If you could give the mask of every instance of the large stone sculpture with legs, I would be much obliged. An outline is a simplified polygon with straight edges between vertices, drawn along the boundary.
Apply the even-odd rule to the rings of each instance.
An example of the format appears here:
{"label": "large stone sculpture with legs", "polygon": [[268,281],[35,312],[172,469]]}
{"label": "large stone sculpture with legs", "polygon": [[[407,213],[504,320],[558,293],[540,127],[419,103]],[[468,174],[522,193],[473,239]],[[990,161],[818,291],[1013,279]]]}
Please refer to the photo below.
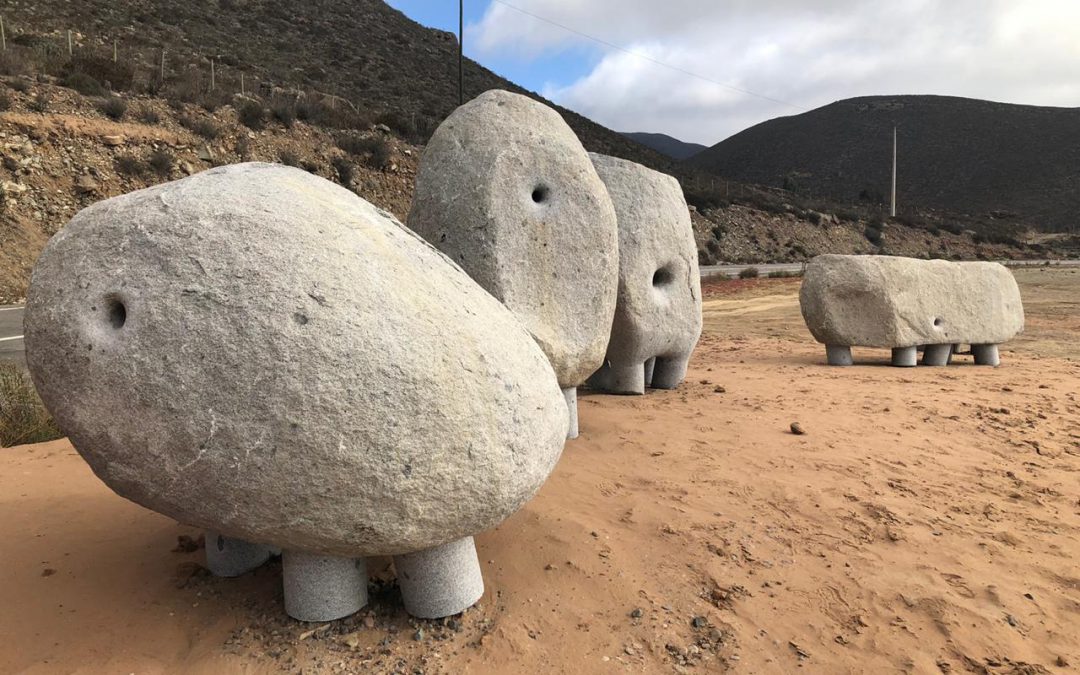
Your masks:
{"label": "large stone sculpture with legs", "polygon": [[619,280],[616,310],[604,365],[588,380],[590,388],[616,393],[641,394],[646,386],[667,389],[674,388],[684,379],[689,358],[700,336],[702,325],[700,281],[696,246],[688,208],[678,181],[672,177],[626,160],[591,153],[590,157],[607,188],[616,211],[619,236]]}
{"label": "large stone sculpture with legs", "polygon": [[618,249],[615,212],[607,192],[579,140],[556,111],[525,96],[493,89],[460,107],[443,122],[430,139],[421,160],[408,226],[459,263],[469,274],[520,318],[549,358],[566,397],[571,416],[570,437],[577,436],[576,389],[603,361],[616,304]]}
{"label": "large stone sculpture with legs", "polygon": [[976,364],[996,366],[999,362],[998,345],[1013,338],[1024,329],[1024,314],[1019,289],[1010,271],[999,263],[926,260],[888,256],[821,255],[807,265],[799,297],[802,313],[811,334],[825,346],[829,365],[852,365],[851,346],[890,348],[894,366],[916,366],[918,349],[923,348],[923,365],[947,366],[957,344],[969,344]]}
{"label": "large stone sculpture with legs", "polygon": [[407,611],[424,618],[458,613],[478,600],[484,588],[471,535],[502,522],[537,491],[560,457],[569,419],[552,366],[519,321],[453,263],[387,214],[339,186],[299,170],[274,165],[247,164],[214,169],[185,179],[100,202],[82,211],[50,241],[33,271],[25,317],[27,358],[36,386],[49,409],[96,474],[118,494],[184,523],[206,528],[208,562],[220,575],[238,575],[265,561],[274,547],[281,548],[287,613],[302,620],[330,620],[354,612],[366,603],[365,556],[393,555]]}

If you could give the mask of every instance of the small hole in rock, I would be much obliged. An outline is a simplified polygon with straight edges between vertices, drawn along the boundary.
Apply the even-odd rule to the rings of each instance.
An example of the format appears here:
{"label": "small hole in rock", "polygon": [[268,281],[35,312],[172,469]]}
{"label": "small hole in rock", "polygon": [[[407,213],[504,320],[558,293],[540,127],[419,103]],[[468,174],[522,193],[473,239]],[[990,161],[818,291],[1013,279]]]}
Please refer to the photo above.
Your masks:
{"label": "small hole in rock", "polygon": [[108,320],[111,326],[115,329],[120,329],[126,324],[126,308],[123,302],[115,298],[110,301],[108,309]]}
{"label": "small hole in rock", "polygon": [[532,193],[532,200],[536,203],[541,203],[547,200],[549,189],[545,186],[541,185],[536,187],[535,187]]}
{"label": "small hole in rock", "polygon": [[673,274],[667,267],[663,267],[656,270],[654,273],[652,281],[654,287],[662,286],[671,283],[673,279]]}
{"label": "small hole in rock", "polygon": [[933,325],[935,326],[939,326],[942,324],[943,320],[939,317],[934,319]]}
{"label": "small hole in rock", "polygon": [[293,318],[295,322],[299,325],[305,325],[309,322],[309,318],[305,315],[301,313],[294,313]]}

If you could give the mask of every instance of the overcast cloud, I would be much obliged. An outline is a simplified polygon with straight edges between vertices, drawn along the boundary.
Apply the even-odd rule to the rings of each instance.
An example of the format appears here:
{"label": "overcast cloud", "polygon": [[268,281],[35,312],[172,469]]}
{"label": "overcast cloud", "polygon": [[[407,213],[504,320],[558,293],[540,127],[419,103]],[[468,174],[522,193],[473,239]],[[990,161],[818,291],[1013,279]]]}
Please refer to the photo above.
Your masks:
{"label": "overcast cloud", "polygon": [[792,104],[784,105],[686,75],[596,43],[493,2],[481,20],[470,27],[466,37],[480,58],[536,60],[567,50],[600,55],[595,69],[575,81],[563,82],[555,72],[542,95],[620,131],[657,131],[709,145],[762,120],[801,112],[839,99],[872,94],[943,94],[1040,105],[1080,107],[1080,0],[746,0],[508,0],[512,5],[635,52],[728,85]]}

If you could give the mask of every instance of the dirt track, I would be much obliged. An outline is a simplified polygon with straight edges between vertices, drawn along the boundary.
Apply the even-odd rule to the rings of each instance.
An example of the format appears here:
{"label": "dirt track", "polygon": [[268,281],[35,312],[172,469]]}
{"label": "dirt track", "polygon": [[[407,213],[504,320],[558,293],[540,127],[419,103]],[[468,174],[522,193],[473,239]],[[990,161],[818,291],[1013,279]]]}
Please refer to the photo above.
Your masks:
{"label": "dirt track", "polygon": [[[1003,350],[1002,368],[975,368],[968,357],[946,369],[884,367],[888,353],[855,352],[867,365],[844,369],[824,367],[824,350],[805,334],[795,299],[797,279],[708,285],[705,334],[683,388],[639,397],[581,396],[581,438],[568,444],[563,459],[537,499],[494,531],[477,537],[488,590],[480,605],[455,623],[409,622],[383,563],[370,566],[377,574],[372,611],[320,628],[281,619],[279,567],[271,565],[236,581],[208,578],[198,569],[201,551],[173,552],[178,536],[199,534],[111,495],[64,441],[0,451],[0,636],[0,672],[176,672],[381,671],[468,672],[788,672],[1074,672],[1080,665],[1080,365],[1076,352],[1080,331],[1080,271],[1018,271],[1028,312],[1028,334]],[[789,433],[797,420],[807,435]]]}

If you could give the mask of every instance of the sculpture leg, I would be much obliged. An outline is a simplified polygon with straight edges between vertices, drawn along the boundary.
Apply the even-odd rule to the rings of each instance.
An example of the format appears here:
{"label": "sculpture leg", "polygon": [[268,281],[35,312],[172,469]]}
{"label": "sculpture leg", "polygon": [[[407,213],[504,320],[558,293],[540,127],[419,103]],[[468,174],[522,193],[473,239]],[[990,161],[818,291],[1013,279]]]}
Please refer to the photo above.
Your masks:
{"label": "sculpture leg", "polygon": [[613,365],[608,361],[601,368],[588,379],[587,385],[595,390],[623,394],[643,394],[645,386],[644,377],[644,365],[640,362],[630,365]]}
{"label": "sculpture leg", "polygon": [[576,388],[561,389],[569,412],[569,418],[570,422],[567,434],[567,439],[572,439],[577,438],[579,434],[578,421],[578,409]]}
{"label": "sculpture leg", "polygon": [[687,369],[689,356],[678,356],[669,358],[656,356],[651,387],[658,389],[674,389],[684,380]]}
{"label": "sculpture leg", "polygon": [[394,556],[394,564],[405,607],[410,615],[420,618],[440,618],[460,613],[477,602],[484,593],[484,585],[473,538],[470,536],[425,550]]}
{"label": "sculpture leg", "polygon": [[950,361],[953,348],[951,344],[936,344],[934,345],[926,345],[923,353],[922,365],[927,366],[946,366]]}
{"label": "sculpture leg", "polygon": [[204,534],[207,567],[214,576],[225,577],[234,577],[239,576],[257,568],[266,562],[271,557],[272,552],[270,547],[224,536],[214,531],[207,530]]}
{"label": "sculpture leg", "polygon": [[286,550],[283,554],[283,581],[285,609],[288,615],[296,619],[309,622],[334,620],[353,614],[368,603],[366,563],[362,558],[356,559],[321,555],[302,551]]}
{"label": "sculpture leg", "polygon": [[850,346],[826,345],[827,365],[838,366],[850,366],[854,363]]}
{"label": "sculpture leg", "polygon": [[653,357],[646,360],[644,364],[644,387],[651,387],[656,359]]}
{"label": "sculpture leg", "polygon": [[901,367],[913,367],[917,365],[917,346],[910,346],[912,347],[892,348],[892,356],[891,365]]}
{"label": "sculpture leg", "polygon": [[994,344],[983,344],[981,345],[972,345],[971,348],[974,359],[976,365],[998,366],[1000,362],[998,345]]}

